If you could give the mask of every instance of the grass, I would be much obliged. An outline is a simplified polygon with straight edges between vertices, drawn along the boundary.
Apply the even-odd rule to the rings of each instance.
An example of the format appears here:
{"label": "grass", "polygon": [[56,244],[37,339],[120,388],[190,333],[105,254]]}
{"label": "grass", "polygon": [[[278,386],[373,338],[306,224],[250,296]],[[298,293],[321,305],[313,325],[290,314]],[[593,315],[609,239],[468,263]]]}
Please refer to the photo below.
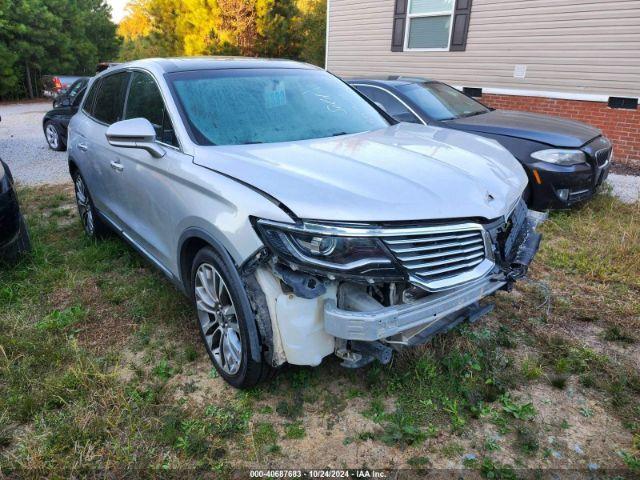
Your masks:
{"label": "grass", "polygon": [[[320,468],[358,448],[358,463],[349,467],[401,465],[420,469],[453,461],[460,468],[472,468],[488,478],[513,478],[515,465],[549,466],[546,441],[549,435],[566,438],[574,429],[597,425],[602,413],[584,405],[557,418],[543,418],[528,392],[553,385],[560,396],[577,390],[621,424],[619,435],[629,439],[608,445],[610,451],[596,463],[638,469],[640,453],[640,380],[637,364],[625,353],[636,348],[640,314],[640,207],[622,205],[606,195],[573,212],[553,214],[543,227],[544,241],[528,282],[520,283],[514,295],[499,295],[493,320],[461,327],[427,345],[398,354],[388,368],[375,364],[358,371],[345,370],[329,359],[320,368],[286,368],[271,383],[242,394],[226,387],[210,365],[198,338],[190,304],[165,280],[117,237],[96,243],[86,239],[70,207],[72,190],[49,187],[20,191],[34,242],[34,253],[13,267],[0,270],[0,469],[3,473],[30,468],[48,471],[54,477],[80,476],[83,472],[117,468],[214,471],[226,476],[234,467],[262,465],[281,466],[305,458]],[[605,455],[597,449],[590,454]]]}

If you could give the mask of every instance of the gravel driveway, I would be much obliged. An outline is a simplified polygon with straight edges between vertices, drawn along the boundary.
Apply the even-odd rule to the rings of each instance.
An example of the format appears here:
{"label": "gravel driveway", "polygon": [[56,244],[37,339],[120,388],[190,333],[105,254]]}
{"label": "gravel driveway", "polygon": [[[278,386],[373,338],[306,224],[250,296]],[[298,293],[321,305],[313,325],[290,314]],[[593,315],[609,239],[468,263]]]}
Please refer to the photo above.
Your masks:
{"label": "gravel driveway", "polygon": [[[58,184],[71,183],[67,168],[67,157],[66,152],[55,152],[49,149],[44,137],[41,125],[44,113],[51,108],[51,101],[46,102],[0,105],[0,114],[2,118],[0,125],[0,156],[10,167],[16,180],[23,185]],[[610,174],[608,182],[612,185],[614,194],[624,202],[631,203],[640,201],[640,176]]]}
{"label": "gravel driveway", "polygon": [[0,123],[0,158],[8,164],[16,181],[23,185],[57,184],[70,183],[70,177],[68,171],[66,152],[57,152],[50,150],[45,140],[42,128],[42,120],[45,113],[52,108],[51,101],[46,102],[0,105],[0,115],[3,119]]}

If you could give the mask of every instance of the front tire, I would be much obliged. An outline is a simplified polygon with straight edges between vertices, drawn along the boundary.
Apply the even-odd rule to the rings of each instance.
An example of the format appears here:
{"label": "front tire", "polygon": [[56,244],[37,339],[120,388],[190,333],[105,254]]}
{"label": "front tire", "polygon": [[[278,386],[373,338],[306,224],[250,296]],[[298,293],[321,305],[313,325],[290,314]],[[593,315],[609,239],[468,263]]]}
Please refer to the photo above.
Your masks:
{"label": "front tire", "polygon": [[76,170],[72,175],[78,211],[82,225],[87,236],[93,239],[106,237],[109,232],[108,226],[104,222],[98,215],[92,200],[89,190],[84,181],[80,173]]}
{"label": "front tire", "polygon": [[252,341],[251,335],[257,335],[255,320],[247,295],[237,271],[211,247],[204,247],[196,254],[192,266],[191,282],[192,296],[196,308],[200,333],[208,354],[216,370],[225,381],[234,387],[241,389],[251,388],[269,376],[272,370],[262,357],[259,339]]}
{"label": "front tire", "polygon": [[64,144],[62,136],[58,127],[51,121],[47,121],[44,126],[45,137],[50,149],[57,151],[62,151],[66,150],[66,145]]}

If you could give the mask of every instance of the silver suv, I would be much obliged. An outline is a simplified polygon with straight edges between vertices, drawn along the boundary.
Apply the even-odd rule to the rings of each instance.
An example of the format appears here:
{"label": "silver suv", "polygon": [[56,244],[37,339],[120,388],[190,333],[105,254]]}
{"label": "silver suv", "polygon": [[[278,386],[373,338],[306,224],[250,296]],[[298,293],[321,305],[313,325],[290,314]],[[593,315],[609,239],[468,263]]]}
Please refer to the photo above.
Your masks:
{"label": "silver suv", "polygon": [[521,198],[528,180],[520,164],[495,141],[452,130],[398,123],[333,75],[311,66],[289,61],[229,58],[147,59],[117,66],[96,76],[69,127],[69,164],[84,230],[93,238],[112,230],[118,232],[193,300],[203,342],[218,372],[233,387],[251,387],[285,363],[316,366],[329,354],[337,354],[345,367],[356,368],[375,360],[388,363],[394,351],[427,342],[433,335],[466,320],[475,321],[492,307],[479,301],[523,277],[541,241]]}

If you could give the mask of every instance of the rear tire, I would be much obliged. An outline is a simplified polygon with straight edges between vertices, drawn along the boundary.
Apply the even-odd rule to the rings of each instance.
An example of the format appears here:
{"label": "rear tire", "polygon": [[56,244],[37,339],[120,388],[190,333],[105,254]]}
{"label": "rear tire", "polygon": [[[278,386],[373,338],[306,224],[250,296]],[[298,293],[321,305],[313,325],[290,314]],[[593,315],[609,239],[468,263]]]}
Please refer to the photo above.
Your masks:
{"label": "rear tire", "polygon": [[62,151],[66,150],[66,146],[63,140],[63,138],[58,127],[51,121],[47,121],[44,126],[45,138],[49,146],[49,148],[55,151]]}
{"label": "rear tire", "polygon": [[242,282],[236,269],[211,247],[204,247],[195,256],[191,270],[191,294],[196,308],[200,333],[207,352],[214,366],[221,377],[233,387],[241,389],[251,388],[272,375],[273,368],[267,364],[262,355],[260,339],[256,342],[257,330],[254,315]]}
{"label": "rear tire", "polygon": [[82,225],[87,236],[93,239],[103,238],[108,235],[110,231],[108,226],[101,218],[97,212],[88,189],[79,171],[75,170],[72,175],[78,211]]}

